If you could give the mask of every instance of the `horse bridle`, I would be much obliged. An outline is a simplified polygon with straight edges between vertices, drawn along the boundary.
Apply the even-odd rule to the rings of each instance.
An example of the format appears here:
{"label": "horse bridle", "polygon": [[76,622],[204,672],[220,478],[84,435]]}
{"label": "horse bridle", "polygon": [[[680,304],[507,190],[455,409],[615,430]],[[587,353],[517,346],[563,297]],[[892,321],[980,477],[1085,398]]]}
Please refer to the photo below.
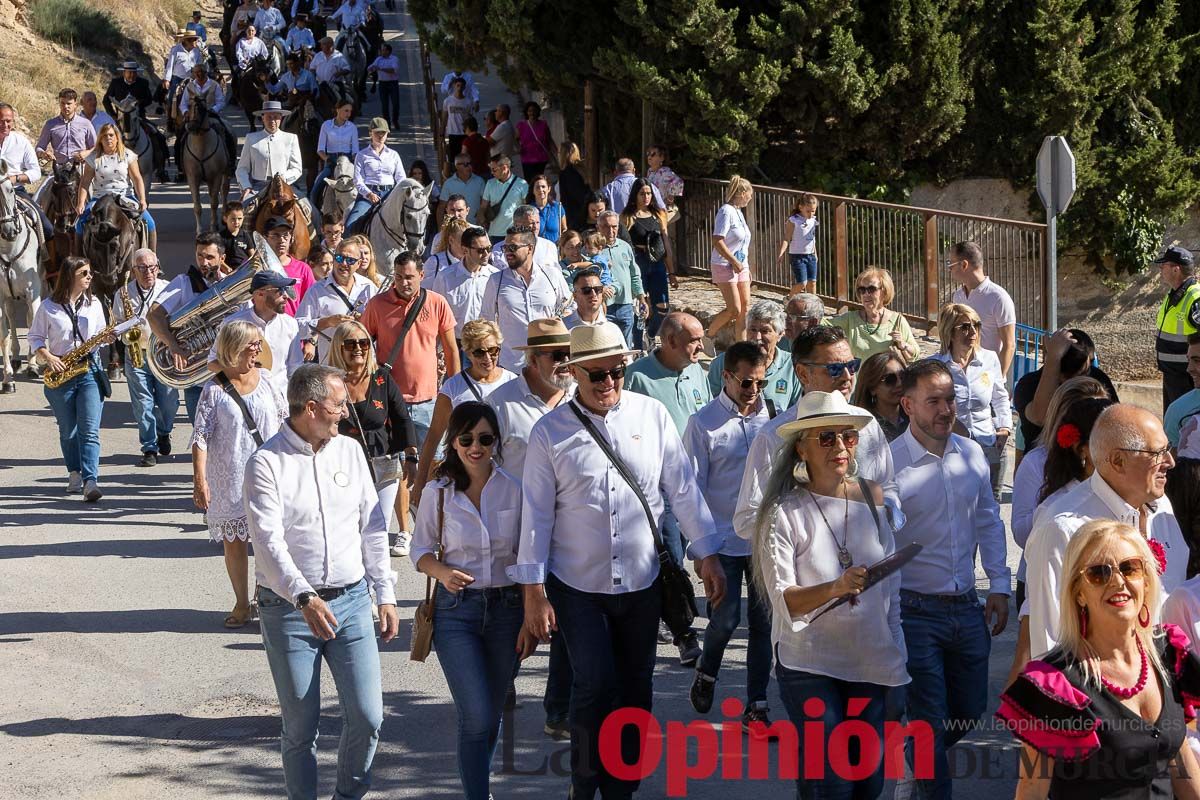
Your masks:
{"label": "horse bridle", "polygon": [[[214,157],[219,148],[223,146],[221,134],[217,132],[218,139],[211,152],[203,156],[197,155],[192,149],[190,144],[193,133],[208,133],[213,132],[212,122],[208,119],[209,112],[206,105],[198,97],[195,104],[189,110],[189,114],[199,115],[199,110],[204,110],[203,119],[205,127],[194,130],[188,130],[188,135],[184,139],[184,150],[191,156],[198,161],[201,171],[201,178],[204,183],[209,183],[205,166],[207,161]],[[189,124],[185,118],[185,125]],[[231,157],[227,153],[227,158]]]}
{"label": "horse bridle", "polygon": [[[386,218],[383,214],[382,201],[381,202],[378,217],[385,230],[393,240],[398,241],[400,238],[388,224]],[[406,216],[403,212],[401,215],[404,236],[406,240],[410,237],[417,238],[422,237],[425,231],[410,231],[407,226],[407,221]],[[407,211],[420,211],[427,210],[429,206],[429,200],[427,195],[423,206],[408,205],[407,198],[402,205],[402,212]],[[395,186],[392,191],[398,190],[401,187]]]}
{"label": "horse bridle", "polygon": [[[6,258],[0,254],[0,261],[8,288],[10,297],[16,297],[17,293],[13,283],[13,264],[21,259],[28,250],[30,246],[38,237],[32,230],[20,250],[10,257]],[[21,209],[14,190],[12,194],[12,212],[0,218],[0,225],[11,220],[18,224],[18,237],[20,233],[20,229],[27,223]]]}

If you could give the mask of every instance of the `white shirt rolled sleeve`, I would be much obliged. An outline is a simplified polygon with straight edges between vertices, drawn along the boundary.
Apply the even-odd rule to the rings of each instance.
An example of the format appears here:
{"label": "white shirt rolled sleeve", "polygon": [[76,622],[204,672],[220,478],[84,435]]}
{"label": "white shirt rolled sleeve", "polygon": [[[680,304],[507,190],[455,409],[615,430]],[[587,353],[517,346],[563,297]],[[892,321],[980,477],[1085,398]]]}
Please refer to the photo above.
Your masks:
{"label": "white shirt rolled sleeve", "polygon": [[438,493],[444,491],[442,534],[442,563],[466,573],[475,579],[470,588],[483,589],[513,585],[505,570],[516,562],[520,533],[521,485],[515,477],[496,466],[483,488],[479,510],[447,480],[434,481],[425,486],[417,514],[410,556],[414,566],[426,555],[436,555],[438,538]]}
{"label": "white shirt rolled sleeve", "polygon": [[61,356],[101,331],[106,325],[103,308],[100,300],[94,297],[89,301],[83,303],[76,313],[80,338],[76,337],[70,316],[64,306],[52,300],[44,300],[35,314],[27,336],[31,349],[35,351],[42,347],[46,347],[52,355]]}
{"label": "white shirt rolled sleeve", "polygon": [[41,172],[32,142],[24,135],[15,131],[11,131],[0,145],[0,158],[6,163],[8,170],[6,174],[10,175],[24,174],[32,184],[41,178]]}

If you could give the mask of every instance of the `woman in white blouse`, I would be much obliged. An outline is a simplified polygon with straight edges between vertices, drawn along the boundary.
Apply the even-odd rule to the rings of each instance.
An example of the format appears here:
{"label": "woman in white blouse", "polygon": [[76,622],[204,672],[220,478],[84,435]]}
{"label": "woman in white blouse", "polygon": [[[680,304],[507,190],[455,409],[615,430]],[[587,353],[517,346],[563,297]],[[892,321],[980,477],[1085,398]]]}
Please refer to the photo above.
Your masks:
{"label": "woman in white blouse", "polygon": [[326,186],[325,179],[330,177],[339,155],[346,155],[352,164],[360,148],[357,125],[352,121],[353,113],[353,103],[347,99],[335,106],[335,114],[333,118],[324,121],[319,131],[317,154],[323,165],[313,183],[309,198],[313,208],[319,210],[321,205],[321,197]]}
{"label": "woman in white blouse", "polygon": [[411,555],[417,569],[436,581],[433,643],[458,713],[458,769],[466,800],[489,800],[490,766],[498,738],[506,693],[518,666],[518,651],[530,652],[536,643],[526,641],[522,592],[506,575],[506,568],[516,563],[520,521],[521,490],[519,481],[496,465],[501,456],[495,411],[483,402],[464,402],[451,412],[448,427],[450,445],[420,503]]}
{"label": "woman in white blouse", "polygon": [[[55,388],[43,387],[58,426],[60,445],[68,472],[68,493],[83,493],[87,502],[96,502],[102,495],[98,485],[100,448],[99,433],[104,397],[102,385],[108,385],[94,351],[101,345],[115,340],[111,335],[96,344],[87,356],[87,368],[79,375]],[[106,329],[105,317],[101,301],[92,294],[92,269],[87,259],[72,256],[64,259],[51,297],[40,305],[32,320],[28,334],[29,346],[50,372],[61,372],[65,368],[61,357]]]}
{"label": "woman in white blouse", "polygon": [[1003,478],[1001,461],[1012,426],[1012,411],[1005,376],[996,353],[980,346],[981,319],[974,309],[964,304],[951,303],[941,308],[938,329],[942,352],[932,357],[947,363],[954,380],[958,421],[955,432],[973,439],[983,447],[991,469],[991,483],[995,497],[999,502]]}
{"label": "woman in white blouse", "polygon": [[[788,715],[797,728],[819,719],[829,754],[829,737],[847,717],[848,704],[859,698],[866,703],[854,719],[871,725],[882,744],[887,689],[908,683],[906,652],[900,620],[898,572],[865,591],[866,566],[894,552],[895,545],[879,485],[854,477],[859,430],[873,420],[872,415],[848,404],[840,393],[808,392],[797,404],[797,421],[784,424],[777,431],[787,444],[768,482],[757,521],[754,552],[755,573],[762,592],[773,604],[772,638],[777,658],[777,681]],[[824,779],[798,779],[803,795],[876,798],[883,789],[883,762],[880,756],[870,777],[851,783],[827,767]],[[815,616],[835,599],[849,595],[853,599],[816,620]],[[849,764],[863,763],[859,756],[851,751]],[[821,711],[815,711],[807,701],[820,700]]]}
{"label": "woman in white blouse", "polygon": [[145,226],[149,240],[148,249],[157,250],[156,224],[147,209],[146,192],[137,154],[125,148],[120,135],[114,124],[103,124],[97,136],[97,146],[84,162],[76,210],[77,215],[76,234],[81,237],[94,204],[103,196],[111,194],[136,207]]}
{"label": "woman in white blouse", "polygon": [[[247,462],[257,447],[276,433],[288,414],[287,401],[272,384],[269,372],[257,365],[263,346],[262,330],[247,321],[235,321],[223,326],[218,334],[215,349],[221,371],[206,384],[198,402],[191,446],[193,459],[194,501],[196,507],[205,512],[210,538],[223,544],[226,567],[236,598],[234,609],[224,620],[225,627],[236,628],[246,625],[251,618],[248,578],[248,525],[243,503],[243,477]],[[240,398],[254,424],[257,439],[236,399]]]}
{"label": "woman in white blouse", "polygon": [[412,496],[420,497],[440,448],[452,410],[465,401],[485,402],[492,392],[504,384],[516,378],[516,374],[499,365],[502,337],[497,323],[489,320],[472,320],[463,326],[461,341],[462,350],[469,360],[465,369],[445,381],[438,393],[428,432],[425,437]]}

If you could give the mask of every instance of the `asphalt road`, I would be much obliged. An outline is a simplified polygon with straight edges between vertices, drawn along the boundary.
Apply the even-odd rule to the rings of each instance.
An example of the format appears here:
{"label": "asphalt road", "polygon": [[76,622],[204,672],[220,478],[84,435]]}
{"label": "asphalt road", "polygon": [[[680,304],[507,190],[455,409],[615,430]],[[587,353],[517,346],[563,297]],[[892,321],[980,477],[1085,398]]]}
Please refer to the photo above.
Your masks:
{"label": "asphalt road", "polygon": [[[282,798],[278,707],[257,628],[227,631],[220,624],[233,603],[219,547],[210,543],[200,516],[191,505],[191,476],[186,450],[190,429],[182,413],[173,438],[177,454],[152,469],[137,469],[137,438],[123,381],[118,381],[103,414],[101,483],[106,497],[94,506],[63,494],[66,482],[53,421],[39,384],[22,379],[18,394],[0,396],[0,624],[0,759],[8,796],[25,800],[45,798]],[[454,764],[455,714],[435,654],[425,665],[408,661],[407,644],[412,612],[425,587],[407,559],[395,559],[403,624],[398,640],[381,648],[386,716],[374,776],[377,797],[453,797],[461,794]],[[517,682],[520,703],[505,727],[492,788],[496,797],[540,797],[566,794],[567,747],[543,737],[541,701],[547,663],[544,650],[525,662]],[[988,728],[955,751],[960,793],[978,799],[1012,796],[1015,758],[1008,735]],[[186,269],[191,254],[192,218],[186,187],[154,188],[151,204],[159,225],[160,256],[167,278]],[[402,87],[403,122],[394,142],[407,163],[417,156],[433,162],[411,20],[398,48],[412,72]],[[655,681],[655,710],[658,720],[688,723],[697,717],[686,699],[691,673],[678,667],[673,647],[661,647]],[[686,786],[690,798],[748,798],[791,793],[790,781],[722,780],[718,775]],[[340,721],[332,682],[326,678],[319,750],[322,795],[331,794]],[[731,642],[716,699],[744,696],[744,628]],[[1013,642],[1012,627],[995,642],[990,683],[994,697],[1006,672]],[[641,797],[666,795],[666,761],[646,780]],[[478,76],[485,105],[511,96],[489,76]],[[772,682],[771,714],[785,716]],[[393,37],[399,15],[389,15]]]}

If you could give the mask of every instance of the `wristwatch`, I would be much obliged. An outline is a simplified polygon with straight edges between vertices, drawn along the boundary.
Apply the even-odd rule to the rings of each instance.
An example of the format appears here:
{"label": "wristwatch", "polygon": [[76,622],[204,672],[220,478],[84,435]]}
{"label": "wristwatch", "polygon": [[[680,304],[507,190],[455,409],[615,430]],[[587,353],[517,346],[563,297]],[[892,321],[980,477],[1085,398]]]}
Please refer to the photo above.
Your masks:
{"label": "wristwatch", "polygon": [[296,600],[295,605],[298,610],[304,610],[310,602],[312,598],[316,596],[315,592],[306,591],[298,594]]}

